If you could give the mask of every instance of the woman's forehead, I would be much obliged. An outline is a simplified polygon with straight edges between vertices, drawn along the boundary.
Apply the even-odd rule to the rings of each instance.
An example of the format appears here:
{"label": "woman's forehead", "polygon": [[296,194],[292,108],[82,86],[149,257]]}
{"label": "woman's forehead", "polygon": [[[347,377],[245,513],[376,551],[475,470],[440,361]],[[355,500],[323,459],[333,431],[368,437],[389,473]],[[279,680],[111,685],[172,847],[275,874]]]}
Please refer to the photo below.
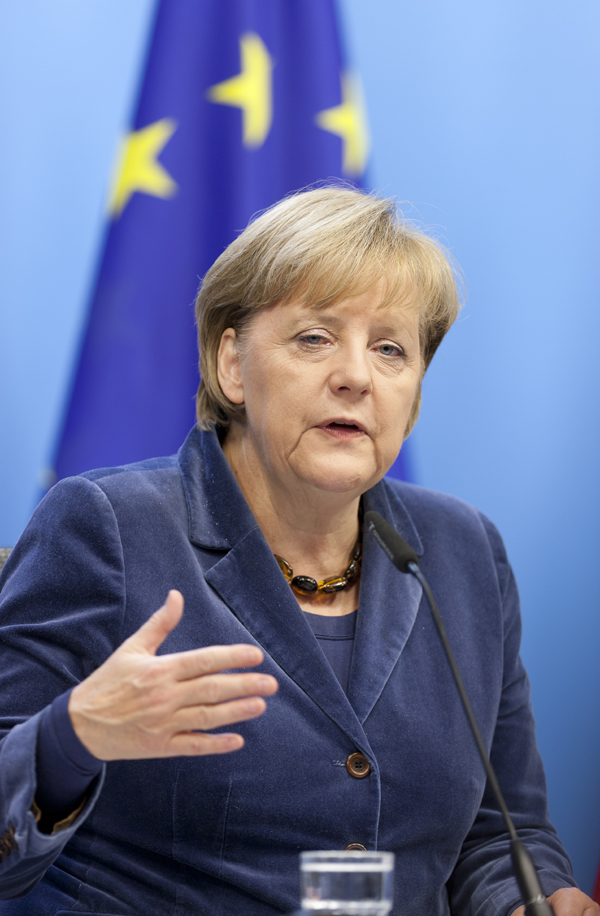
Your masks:
{"label": "woman's forehead", "polygon": [[355,284],[340,292],[335,295],[330,291],[323,290],[320,294],[292,296],[286,301],[291,302],[301,302],[308,307],[319,312],[347,301],[359,298],[373,291],[375,297],[376,307],[382,310],[397,308],[401,310],[421,310],[422,298],[415,284],[406,279],[402,283],[393,278],[382,277],[374,282],[368,283]]}

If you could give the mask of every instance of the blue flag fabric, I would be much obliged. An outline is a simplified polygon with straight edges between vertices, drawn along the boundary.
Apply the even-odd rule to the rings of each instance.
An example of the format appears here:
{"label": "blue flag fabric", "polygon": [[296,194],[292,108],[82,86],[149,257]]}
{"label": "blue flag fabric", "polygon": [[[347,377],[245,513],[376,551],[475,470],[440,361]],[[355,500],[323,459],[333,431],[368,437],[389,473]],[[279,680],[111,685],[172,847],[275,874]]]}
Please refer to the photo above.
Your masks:
{"label": "blue flag fabric", "polygon": [[365,171],[368,149],[366,122],[357,80],[345,69],[334,0],[202,0],[160,0],[134,125],[123,145],[110,200],[110,224],[55,463],[57,479],[95,467],[121,464],[176,451],[194,422],[198,375],[193,303],[199,279],[255,213],[304,185],[337,177],[360,184]]}

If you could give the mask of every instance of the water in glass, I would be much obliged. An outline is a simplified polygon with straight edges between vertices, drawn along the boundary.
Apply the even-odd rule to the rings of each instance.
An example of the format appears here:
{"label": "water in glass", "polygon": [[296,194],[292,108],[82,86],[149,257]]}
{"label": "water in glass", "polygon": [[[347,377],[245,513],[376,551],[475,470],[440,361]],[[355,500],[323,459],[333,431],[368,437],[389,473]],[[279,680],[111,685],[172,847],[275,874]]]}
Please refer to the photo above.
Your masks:
{"label": "water in glass", "polygon": [[340,852],[319,851],[301,853],[301,889],[303,909],[333,916],[387,916],[392,906],[393,853],[348,851]]}

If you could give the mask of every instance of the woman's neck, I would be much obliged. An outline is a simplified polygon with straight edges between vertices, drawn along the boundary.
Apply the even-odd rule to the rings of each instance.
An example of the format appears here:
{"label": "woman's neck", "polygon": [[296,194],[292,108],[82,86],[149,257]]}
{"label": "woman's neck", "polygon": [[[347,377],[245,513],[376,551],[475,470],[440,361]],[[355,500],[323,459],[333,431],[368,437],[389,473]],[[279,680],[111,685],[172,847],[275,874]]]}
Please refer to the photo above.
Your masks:
{"label": "woman's neck", "polygon": [[[359,534],[360,494],[331,493],[310,487],[287,486],[264,472],[259,462],[254,461],[252,452],[243,448],[243,440],[229,434],[223,447],[226,458],[272,552],[282,556],[292,567],[295,575],[307,575],[318,581],[330,576],[342,574],[351,561]],[[351,587],[329,596],[320,594],[316,597],[295,595],[303,609],[314,613],[335,616],[350,613],[358,607],[358,582]]]}

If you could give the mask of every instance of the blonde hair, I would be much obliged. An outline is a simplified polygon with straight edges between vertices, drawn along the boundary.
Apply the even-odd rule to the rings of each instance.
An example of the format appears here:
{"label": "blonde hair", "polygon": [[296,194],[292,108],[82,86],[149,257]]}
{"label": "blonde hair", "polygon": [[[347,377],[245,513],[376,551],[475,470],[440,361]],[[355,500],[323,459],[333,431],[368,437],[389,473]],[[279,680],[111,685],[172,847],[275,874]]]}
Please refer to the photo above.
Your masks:
{"label": "blonde hair", "polygon": [[[228,427],[232,420],[245,421],[245,406],[233,404],[222,392],[217,376],[217,359],[222,332],[231,327],[242,340],[252,316],[268,306],[299,298],[317,308],[369,290],[382,279],[385,283],[386,301],[400,300],[404,293],[416,294],[420,317],[420,343],[424,374],[436,350],[460,310],[456,269],[448,252],[435,240],[407,222],[398,212],[394,201],[347,187],[330,186],[294,193],[269,209],[253,221],[214,263],[204,278],[196,300],[196,317],[199,339],[201,380],[197,396],[197,419],[199,428]],[[408,436],[418,417],[421,392],[419,386],[404,436]]]}

